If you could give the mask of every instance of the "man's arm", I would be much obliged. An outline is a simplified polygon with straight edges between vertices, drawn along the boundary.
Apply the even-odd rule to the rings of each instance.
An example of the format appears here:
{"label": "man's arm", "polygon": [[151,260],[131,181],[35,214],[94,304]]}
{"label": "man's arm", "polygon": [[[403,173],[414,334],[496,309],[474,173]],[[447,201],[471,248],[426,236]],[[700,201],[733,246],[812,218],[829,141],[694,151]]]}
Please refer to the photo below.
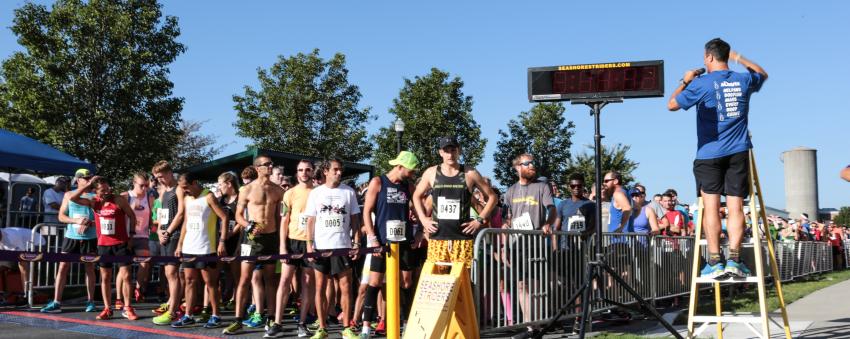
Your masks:
{"label": "man's arm", "polygon": [[618,190],[614,192],[614,199],[618,208],[622,211],[622,215],[619,227],[614,232],[622,232],[627,224],[631,213],[631,206],[627,196],[622,192]]}
{"label": "man's arm", "polygon": [[[184,200],[185,193],[182,188],[178,186],[175,192],[177,197],[178,202],[178,206],[177,211],[167,230],[169,234],[173,234],[183,224],[185,205],[185,198]],[[181,236],[182,239],[182,233]]]}
{"label": "man's arm", "polygon": [[846,181],[850,182],[850,166],[846,166],[840,173],[840,177]]}
{"label": "man's arm", "polygon": [[243,227],[248,227],[248,220],[245,219],[245,211],[247,207],[249,201],[248,196],[250,195],[251,185],[249,184],[244,190],[244,191],[239,193],[237,206],[235,215],[235,219],[238,224]]}
{"label": "man's arm", "polygon": [[127,199],[120,195],[114,197],[115,201],[122,210],[126,215],[130,223],[126,226],[131,237],[135,236],[135,229],[137,222],[135,214],[133,210],[130,206]]}
{"label": "man's arm", "polygon": [[649,205],[643,207],[647,216],[651,229],[650,235],[657,235],[660,233],[660,229],[657,215],[655,213],[654,209]]}
{"label": "man's arm", "polygon": [[697,75],[695,70],[688,70],[683,74],[682,82],[677,85],[669,99],[667,104],[668,110],[672,111],[676,111],[681,108],[676,98],[693,80]]}
{"label": "man's arm", "polygon": [[367,238],[370,242],[367,246],[372,246],[371,240],[376,239],[376,232],[372,217],[372,213],[375,208],[377,197],[381,189],[381,180],[379,177],[375,177],[370,180],[366,194],[362,212],[363,218],[363,230],[366,234]]}
{"label": "man's arm", "polygon": [[496,199],[492,199],[495,195],[492,189],[476,169],[472,168],[467,170],[467,180],[469,180],[472,185],[467,186],[478,188],[486,202],[484,209],[478,214],[481,218],[487,221],[491,215],[497,203]]}
{"label": "man's arm", "polygon": [[68,216],[68,205],[69,197],[71,196],[71,192],[67,192],[63,200],[58,212],[58,218],[59,222],[69,224],[74,224],[78,223],[78,220],[73,219]]}
{"label": "man's arm", "polygon": [[69,200],[79,205],[90,207],[92,206],[91,200],[82,198],[82,193],[90,188],[91,184],[94,180],[93,177],[85,186],[81,187],[74,191],[71,192],[73,193],[69,196]]}
{"label": "man's arm", "polygon": [[291,206],[287,202],[287,198],[291,197],[292,193],[284,193],[283,199],[281,204],[283,209],[281,214],[280,229],[279,254],[288,254],[286,247],[288,240],[289,227],[287,226],[290,224],[291,216]]}
{"label": "man's arm", "polygon": [[758,73],[762,75],[762,83],[768,79],[768,75],[764,69],[759,65],[755,63],[748,59],[744,58],[741,54],[736,51],[730,51],[729,56],[729,61],[734,61],[742,65],[750,71]]}
{"label": "man's arm", "polygon": [[423,228],[426,233],[435,233],[437,229],[431,217],[426,213],[425,202],[427,198],[427,193],[431,188],[432,182],[434,179],[436,171],[436,167],[431,167],[424,172],[422,177],[413,194],[412,200],[419,219],[422,224]]}

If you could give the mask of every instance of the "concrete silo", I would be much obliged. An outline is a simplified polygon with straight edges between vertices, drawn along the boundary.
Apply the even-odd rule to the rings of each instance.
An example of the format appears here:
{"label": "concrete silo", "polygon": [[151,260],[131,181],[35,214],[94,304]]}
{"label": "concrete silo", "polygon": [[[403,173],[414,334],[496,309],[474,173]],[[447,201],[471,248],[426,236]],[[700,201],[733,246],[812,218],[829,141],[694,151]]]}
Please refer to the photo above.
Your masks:
{"label": "concrete silo", "polygon": [[812,221],[817,219],[819,206],[818,199],[817,162],[816,149],[802,147],[799,147],[783,152],[781,158],[784,164],[786,209],[792,218],[799,219],[801,213],[806,213]]}

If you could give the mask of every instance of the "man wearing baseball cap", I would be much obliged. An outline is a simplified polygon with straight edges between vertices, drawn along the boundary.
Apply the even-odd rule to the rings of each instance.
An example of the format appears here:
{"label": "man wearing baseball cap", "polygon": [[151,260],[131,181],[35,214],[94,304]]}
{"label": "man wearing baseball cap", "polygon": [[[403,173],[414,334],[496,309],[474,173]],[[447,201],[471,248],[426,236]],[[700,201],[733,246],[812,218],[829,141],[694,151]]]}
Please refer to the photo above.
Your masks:
{"label": "man wearing baseball cap", "polygon": [[[425,170],[413,196],[414,207],[425,231],[430,235],[427,261],[435,262],[462,262],[471,266],[474,236],[490,218],[497,203],[492,189],[475,168],[465,166],[459,163],[460,146],[455,136],[441,137],[438,142],[442,163]],[[475,219],[470,217],[472,193],[476,187],[481,191],[486,204]],[[428,192],[431,192],[432,205],[427,210],[425,205]]]}
{"label": "man wearing baseball cap", "polygon": [[[65,193],[58,211],[58,221],[67,225],[63,238],[61,252],[75,254],[95,254],[97,249],[96,232],[94,225],[94,215],[90,207],[78,204],[70,200],[70,196],[77,190],[87,185],[92,176],[88,169],[82,168],[77,170],[74,176],[74,191]],[[54,299],[40,310],[44,313],[56,313],[61,312],[61,306],[62,296],[67,279],[71,263],[67,262],[60,262],[57,271],[54,292]],[[86,278],[87,301],[85,311],[90,312],[95,312],[95,305],[93,299],[95,288],[95,272],[93,263],[84,263]],[[84,192],[82,198],[89,199],[94,195],[89,192]]]}
{"label": "man wearing baseball cap", "polygon": [[[413,273],[415,262],[411,246],[414,240],[422,237],[422,231],[414,232],[413,226],[409,219],[409,202],[410,194],[413,190],[412,180],[419,163],[417,157],[409,151],[401,151],[395,159],[389,161],[389,164],[394,166],[387,174],[371,179],[366,193],[363,212],[364,226],[370,247],[383,246],[391,241],[400,242],[399,250],[401,277],[401,301],[402,317],[409,309],[413,288]],[[383,282],[386,269],[386,254],[371,255],[370,271],[363,307],[363,322],[361,338],[369,337],[371,328],[370,323],[375,321],[377,296]],[[375,214],[374,221],[371,213]]]}

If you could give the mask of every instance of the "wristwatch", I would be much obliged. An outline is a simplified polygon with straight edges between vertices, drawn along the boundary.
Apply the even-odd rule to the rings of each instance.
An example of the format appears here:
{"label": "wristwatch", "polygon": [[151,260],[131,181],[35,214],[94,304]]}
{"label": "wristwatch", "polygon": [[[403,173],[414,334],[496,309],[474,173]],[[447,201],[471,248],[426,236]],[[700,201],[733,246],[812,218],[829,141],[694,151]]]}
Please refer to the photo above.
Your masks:
{"label": "wristwatch", "polygon": [[685,82],[683,78],[679,80],[679,83],[685,87],[687,87],[689,84],[689,82]]}
{"label": "wristwatch", "polygon": [[479,216],[476,216],[475,219],[477,221],[481,224],[485,223],[484,222],[484,219]]}

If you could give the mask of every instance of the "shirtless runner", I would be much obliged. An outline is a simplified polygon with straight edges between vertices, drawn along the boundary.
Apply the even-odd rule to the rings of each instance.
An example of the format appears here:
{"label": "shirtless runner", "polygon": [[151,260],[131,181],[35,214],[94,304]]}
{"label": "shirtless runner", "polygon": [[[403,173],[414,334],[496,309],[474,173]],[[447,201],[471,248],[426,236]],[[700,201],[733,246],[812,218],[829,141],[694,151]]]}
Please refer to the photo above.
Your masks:
{"label": "shirtless runner", "polygon": [[[279,208],[284,192],[281,187],[269,180],[274,164],[269,156],[261,155],[255,158],[253,165],[258,173],[257,179],[246,185],[240,193],[236,213],[236,222],[249,234],[240,246],[240,256],[250,256],[275,255],[279,253],[279,238],[276,233],[279,221]],[[257,307],[246,323],[249,327],[262,327],[265,323],[262,316],[266,300],[265,293],[274,291],[273,276],[275,272],[275,263],[271,260],[265,261],[243,261],[241,265],[241,278],[237,290],[236,320],[222,332],[227,335],[240,333],[243,326],[242,319],[245,311],[244,296],[248,289],[248,283],[255,265],[261,268],[263,276],[262,282],[252,283],[253,298]],[[246,208],[249,219],[246,219]]]}

